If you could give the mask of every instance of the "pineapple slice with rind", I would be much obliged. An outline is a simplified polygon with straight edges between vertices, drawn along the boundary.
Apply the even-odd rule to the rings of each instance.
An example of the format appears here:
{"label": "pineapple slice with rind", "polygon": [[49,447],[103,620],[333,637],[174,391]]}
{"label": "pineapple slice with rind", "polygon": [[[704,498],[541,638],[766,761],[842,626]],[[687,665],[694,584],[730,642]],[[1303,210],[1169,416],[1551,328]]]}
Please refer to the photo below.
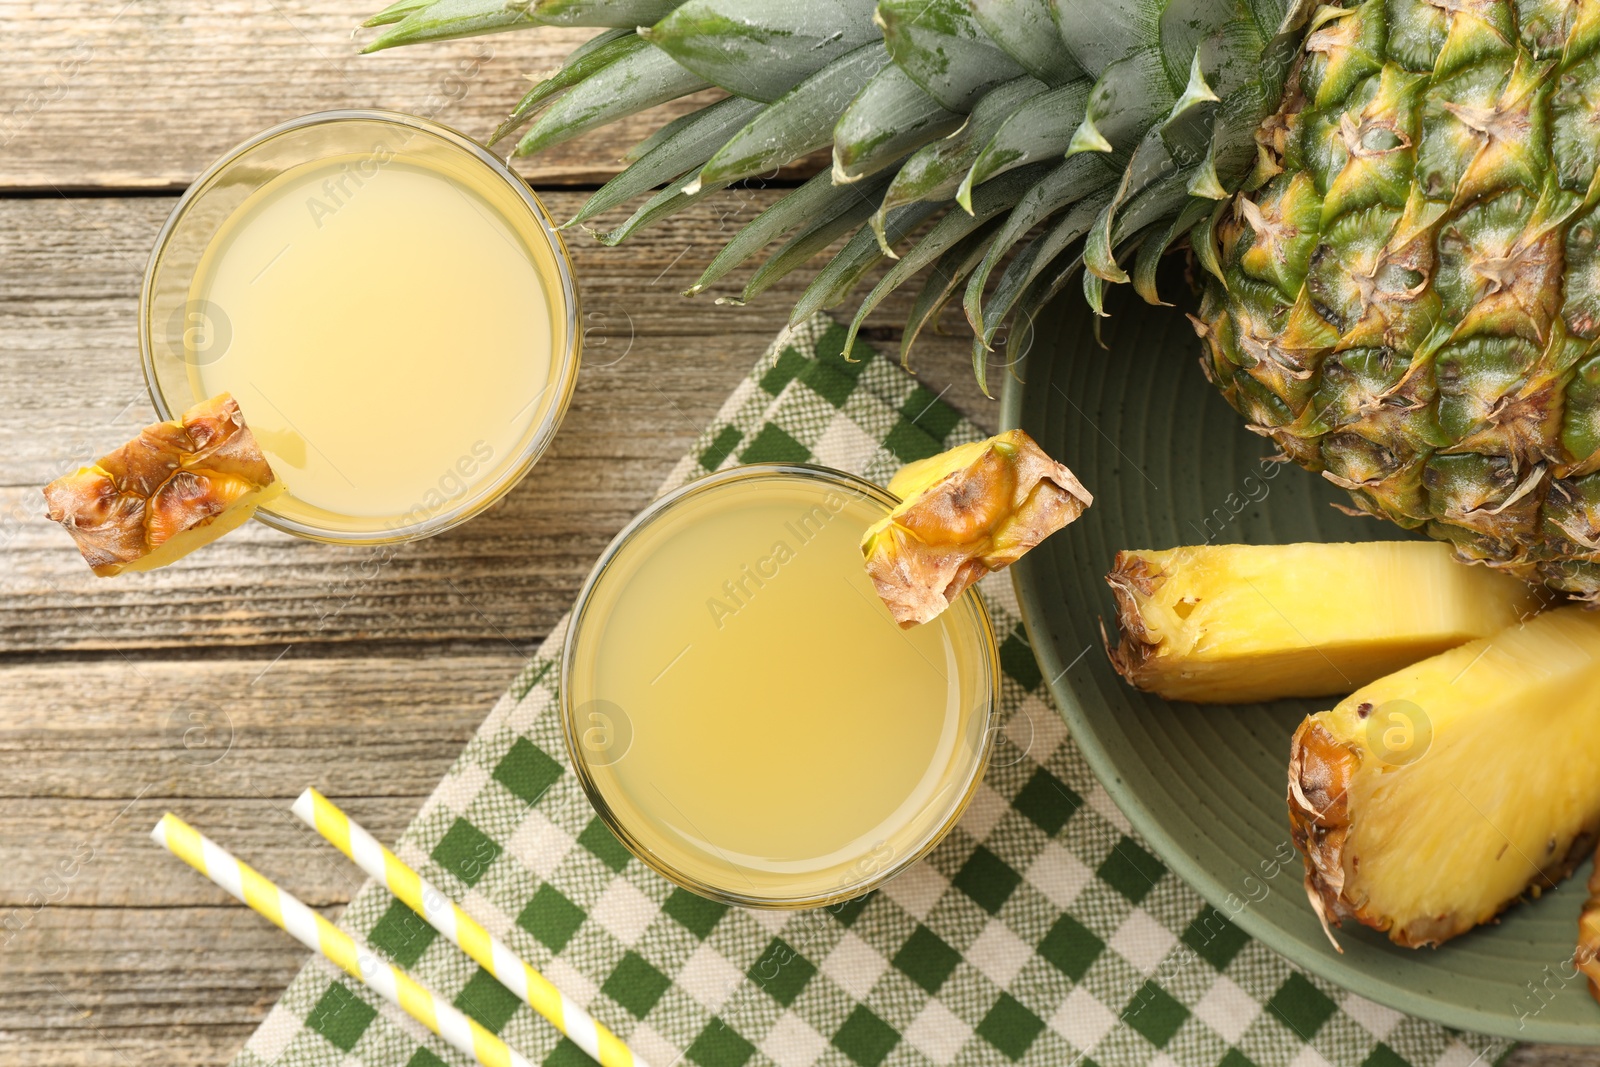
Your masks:
{"label": "pineapple slice with rind", "polygon": [[102,577],[163,566],[232,530],[250,518],[259,505],[282,490],[232,397],[224,392],[190,408],[179,419],[148,425],[133,439],[84,468],[51,482],[44,490],[49,518],[65,526],[94,572]]}
{"label": "pineapple slice with rind", "polygon": [[1351,917],[1406,947],[1436,945],[1491,919],[1520,897],[1552,887],[1590,854],[1600,824],[1600,626],[1600,613],[1569,605],[1395,672],[1355,692],[1334,708],[1306,717],[1294,736],[1288,770],[1288,802],[1293,839],[1305,858],[1307,895],[1325,927]]}
{"label": "pineapple slice with rind", "polygon": [[1050,458],[1024,431],[1012,430],[980,442],[964,444],[901,468],[887,488],[903,502],[866,532],[861,545],[868,572],[879,595],[902,628],[926,622],[941,614],[963,590],[985,575],[1010,565],[1050,534],[1077,519],[1093,498],[1067,467]]}
{"label": "pineapple slice with rind", "polygon": [[1419,541],[1261,546],[1225,545],[1119,552],[1107,580],[1118,603],[1119,642],[1106,645],[1114,667],[1132,685],[1173,700],[1236,703],[1300,696],[1341,695],[1401,667],[1502,628],[1538,611],[1550,595],[1500,572],[1459,564],[1446,544]]}

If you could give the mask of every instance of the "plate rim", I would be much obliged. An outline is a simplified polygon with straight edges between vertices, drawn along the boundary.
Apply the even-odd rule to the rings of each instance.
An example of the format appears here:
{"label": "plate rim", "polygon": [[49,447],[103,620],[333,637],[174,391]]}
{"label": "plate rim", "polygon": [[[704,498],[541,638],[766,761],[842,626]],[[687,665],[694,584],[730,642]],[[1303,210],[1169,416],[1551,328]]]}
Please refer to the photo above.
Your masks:
{"label": "plate rim", "polygon": [[[1035,573],[1042,557],[1025,556],[1011,566],[1011,578],[1027,637],[1058,710],[1096,779],[1141,836],[1154,848],[1159,859],[1213,908],[1223,909],[1232,890],[1205,872],[1121,778],[1116,763],[1085,716],[1082,702],[1068,682],[1060,656],[1041,622],[1045,617]],[[1512,1041],[1600,1047],[1600,1015],[1593,1025],[1556,1022],[1533,1017],[1521,1026],[1513,1015],[1463,1005],[1376,977],[1346,962],[1344,957],[1309,951],[1299,940],[1284,941],[1279,927],[1251,908],[1230,917],[1246,934],[1291,964],[1357,995],[1435,1024]],[[1021,376],[1025,364],[1004,375],[1000,398],[1000,430],[1024,429],[1022,415],[1026,385]],[[1057,299],[1074,299],[1072,292]]]}

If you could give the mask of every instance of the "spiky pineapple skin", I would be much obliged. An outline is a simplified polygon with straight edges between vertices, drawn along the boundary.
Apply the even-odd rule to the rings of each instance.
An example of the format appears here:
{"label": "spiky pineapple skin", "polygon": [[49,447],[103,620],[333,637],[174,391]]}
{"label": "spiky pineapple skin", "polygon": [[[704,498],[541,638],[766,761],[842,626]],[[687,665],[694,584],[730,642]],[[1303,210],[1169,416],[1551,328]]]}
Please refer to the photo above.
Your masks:
{"label": "spiky pineapple skin", "polygon": [[1600,3],[1550,0],[1345,0],[1315,17],[1278,113],[1257,135],[1265,159],[1281,169],[1269,181],[1219,208],[1212,232],[1220,276],[1209,282],[1195,325],[1204,342],[1202,366],[1230,403],[1286,454],[1350,492],[1358,509],[1451,542],[1460,554],[1592,599],[1600,597],[1600,214]]}

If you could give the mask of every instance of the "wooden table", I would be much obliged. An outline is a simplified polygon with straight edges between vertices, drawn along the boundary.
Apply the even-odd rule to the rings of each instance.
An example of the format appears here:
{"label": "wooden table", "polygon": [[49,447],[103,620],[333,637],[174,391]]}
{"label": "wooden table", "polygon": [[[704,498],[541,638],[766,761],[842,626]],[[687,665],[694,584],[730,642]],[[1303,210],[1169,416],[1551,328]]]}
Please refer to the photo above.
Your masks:
{"label": "wooden table", "polygon": [[[567,420],[549,456],[501,505],[455,532],[382,552],[302,542],[254,524],[166,570],[108,582],[90,576],[62,531],[43,519],[39,486],[125,439],[153,416],[137,360],[138,284],[156,232],[185,185],[230,145],[285,118],[333,107],[382,107],[423,114],[483,137],[523,91],[526,75],[549,70],[586,32],[542,30],[357,57],[351,28],[380,4],[346,0],[117,0],[101,5],[0,0],[0,776],[0,1065],[225,1064],[306,958],[289,939],[155,849],[145,835],[163,810],[174,809],[332,916],[359,885],[354,868],[300,827],[286,807],[305,785],[317,784],[385,840],[400,833],[524,659],[566,609],[601,547],[642,505],[783,323],[804,279],[791,279],[743,310],[679,297],[735,227],[774,200],[773,190],[735,192],[651,229],[618,250],[572,238],[585,315],[587,358]],[[518,164],[558,217],[569,216],[659,115],[650,115]],[[917,364],[927,380],[986,427],[998,412],[972,385],[960,323],[951,337],[922,340]],[[1524,1048],[1517,1064],[1600,1064],[1595,1052]],[[872,318],[872,338],[893,345],[907,306],[901,297]]]}

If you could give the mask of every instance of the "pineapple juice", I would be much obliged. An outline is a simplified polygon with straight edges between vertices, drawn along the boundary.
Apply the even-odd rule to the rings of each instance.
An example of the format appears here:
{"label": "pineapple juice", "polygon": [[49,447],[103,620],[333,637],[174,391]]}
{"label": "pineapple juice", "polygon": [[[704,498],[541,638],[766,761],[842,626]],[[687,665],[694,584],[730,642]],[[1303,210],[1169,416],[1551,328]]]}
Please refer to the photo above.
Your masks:
{"label": "pineapple juice", "polygon": [[471,501],[474,489],[515,462],[553,403],[556,342],[552,293],[559,295],[554,255],[509,184],[474,158],[439,152],[431,140],[408,152],[403,136],[376,141],[369,152],[324,158],[287,170],[249,196],[221,226],[195,271],[182,335],[192,388],[197,397],[230,391],[288,492],[270,507],[276,515],[311,526],[373,531],[400,529]]}
{"label": "pineapple juice", "polygon": [[688,887],[750,905],[816,903],[851,895],[921,854],[961,808],[981,769],[993,681],[991,640],[981,609],[970,594],[937,621],[905,631],[896,626],[864,571],[858,542],[891,505],[867,486],[768,468],[749,468],[714,478],[640,521],[597,569],[576,616],[563,677],[569,742],[586,788],[612,826],[645,860]]}

